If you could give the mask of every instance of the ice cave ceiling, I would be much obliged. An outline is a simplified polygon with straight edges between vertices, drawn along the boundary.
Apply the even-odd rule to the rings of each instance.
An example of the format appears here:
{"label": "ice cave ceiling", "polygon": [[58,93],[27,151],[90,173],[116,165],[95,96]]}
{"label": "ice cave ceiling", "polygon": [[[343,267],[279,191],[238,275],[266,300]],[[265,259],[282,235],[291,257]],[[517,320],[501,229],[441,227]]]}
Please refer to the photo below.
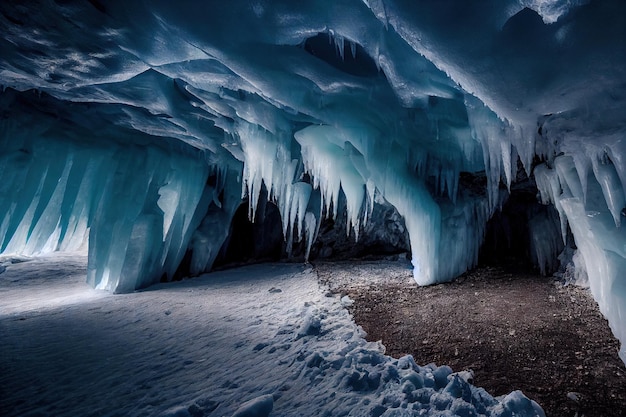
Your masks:
{"label": "ice cave ceiling", "polygon": [[[587,275],[592,292],[619,339],[626,340],[626,236],[622,224],[626,203],[626,3],[618,0],[497,0],[483,1],[347,0],[167,1],[38,0],[0,3],[0,111],[0,211],[0,252],[29,254],[89,247],[89,283],[120,293],[174,276],[184,257],[192,274],[209,271],[229,232],[229,226],[243,196],[249,198],[252,218],[259,199],[271,199],[279,208],[287,250],[298,242],[308,255],[323,218],[345,213],[347,232],[355,238],[376,218],[376,204],[392,205],[403,218],[409,238],[416,282],[426,284],[448,280],[476,265],[487,222],[502,205],[521,167],[536,182],[542,203],[556,210],[530,215],[527,231],[536,265],[544,271],[568,245],[578,276]],[[465,175],[487,177],[480,189],[459,180]]]}

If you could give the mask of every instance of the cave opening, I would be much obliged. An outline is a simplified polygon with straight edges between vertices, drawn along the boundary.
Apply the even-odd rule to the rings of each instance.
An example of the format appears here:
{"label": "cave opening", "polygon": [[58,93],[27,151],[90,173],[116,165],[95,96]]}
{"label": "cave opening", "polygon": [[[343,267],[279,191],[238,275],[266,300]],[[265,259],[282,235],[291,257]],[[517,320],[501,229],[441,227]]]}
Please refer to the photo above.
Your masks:
{"label": "cave opening", "polygon": [[[559,257],[565,246],[562,241],[558,212],[552,205],[540,204],[538,197],[538,190],[533,178],[518,174],[518,178],[511,186],[507,197],[485,226],[485,238],[480,248],[477,267],[493,266],[550,276],[559,269]],[[337,218],[324,218],[311,250],[310,261],[338,261],[350,259],[410,259],[410,245],[407,231],[402,217],[393,206],[385,202],[377,202],[374,207],[373,216],[367,224],[362,226],[359,240],[355,241],[354,232],[346,233],[345,197],[341,191]],[[249,218],[250,208],[247,200],[241,202],[232,219],[228,236],[222,245],[213,265],[213,269],[221,269],[249,263],[273,262],[289,259],[301,261],[304,255],[305,244],[295,238],[291,251],[287,252],[280,211],[275,203],[267,200],[267,194],[264,189],[253,220]],[[466,187],[477,188],[485,178],[476,175],[470,178],[462,173],[461,183]],[[568,245],[574,246],[568,229]]]}
{"label": "cave opening", "polygon": [[[508,269],[515,269],[521,272],[539,273],[544,276],[551,276],[560,267],[558,258],[565,248],[562,238],[559,215],[554,206],[541,204],[538,197],[539,192],[533,176],[527,177],[520,165],[517,178],[511,185],[507,198],[488,221],[485,230],[485,238],[479,252],[479,266],[496,266]],[[567,245],[573,245],[570,238]]]}
{"label": "cave opening", "polygon": [[497,210],[487,224],[484,243],[481,248],[479,256],[479,264],[496,264],[503,265],[507,264],[526,265],[531,269],[533,258],[531,251],[531,238],[528,223],[538,213],[546,211],[547,207],[539,205],[532,190],[524,189],[519,190],[512,189],[511,194],[500,210]]}
{"label": "cave opening", "polygon": [[334,35],[330,33],[318,33],[317,35],[307,38],[302,45],[305,51],[335,68],[349,74],[360,77],[377,77],[380,73],[377,63],[358,42],[354,42]]}
{"label": "cave opening", "polygon": [[214,268],[219,268],[244,264],[280,260],[284,253],[284,240],[282,232],[282,221],[279,209],[273,202],[260,199],[253,221],[249,216],[249,204],[248,200],[243,201],[237,209],[232,219],[229,233],[214,263]]}

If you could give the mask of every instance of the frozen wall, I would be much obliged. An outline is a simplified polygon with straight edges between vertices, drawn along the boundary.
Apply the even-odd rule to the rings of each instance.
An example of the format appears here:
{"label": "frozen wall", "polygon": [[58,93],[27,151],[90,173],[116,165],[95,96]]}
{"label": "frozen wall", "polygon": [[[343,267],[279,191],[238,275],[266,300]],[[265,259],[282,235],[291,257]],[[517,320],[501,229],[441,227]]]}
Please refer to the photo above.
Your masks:
{"label": "frozen wall", "polygon": [[[578,268],[584,268],[589,276],[589,284],[593,294],[616,336],[622,341],[626,339],[626,329],[623,325],[626,315],[626,232],[620,225],[624,214],[624,189],[618,175],[619,166],[615,165],[604,151],[587,154],[565,155],[557,157],[550,166],[544,165],[538,166],[535,173],[543,202],[553,204],[558,208],[562,222],[569,225],[584,263]],[[626,351],[623,345],[619,355],[626,363]],[[577,167],[576,159],[583,164]]]}
{"label": "frozen wall", "polygon": [[[27,252],[81,247],[89,228],[90,278],[94,285],[125,291],[172,274],[186,251],[191,254],[190,271],[195,274],[210,269],[241,196],[249,199],[252,219],[263,188],[280,209],[287,247],[302,239],[310,250],[323,216],[335,217],[340,193],[346,196],[346,233],[358,237],[371,215],[375,194],[394,206],[403,217],[409,233],[415,280],[421,284],[445,281],[475,265],[486,222],[499,207],[517,175],[517,160],[531,177],[536,164],[547,163],[535,173],[545,202],[556,206],[560,219],[546,216],[530,220],[534,255],[540,267],[549,270],[569,224],[595,295],[619,338],[626,341],[622,316],[624,300],[622,212],[625,204],[626,64],[626,2],[587,0],[489,0],[482,2],[411,0],[332,0],[310,3],[277,0],[214,2],[176,1],[53,2],[36,0],[27,5],[0,3],[0,71],[3,150],[3,190],[2,249]],[[68,135],[76,144],[87,140],[97,152],[86,157],[80,147],[61,145]],[[26,140],[51,151],[37,157],[19,150]],[[461,174],[488,178],[480,189],[460,181]],[[112,235],[122,243],[114,247],[108,243]],[[46,124],[53,119],[57,127],[48,131]],[[23,117],[16,131],[10,124]]]}
{"label": "frozen wall", "polygon": [[197,227],[201,217],[194,216],[206,182],[208,167],[200,161],[165,152],[155,147],[137,149],[122,147],[103,160],[103,168],[108,171],[98,176],[102,182],[97,184],[99,197],[94,209],[89,237],[89,260],[87,281],[95,287],[118,292],[127,292],[159,281],[162,276],[172,278],[185,252],[192,233]]}
{"label": "frozen wall", "polygon": [[[56,251],[89,251],[88,282],[95,287],[117,292],[126,292],[158,282],[161,277],[172,278],[186,250],[192,234],[204,216],[209,203],[200,204],[204,194],[211,195],[212,187],[206,186],[209,167],[196,151],[177,146],[148,146],[135,138],[126,138],[125,143],[93,140],[99,133],[80,130],[68,134],[57,120],[39,114],[36,125],[30,125],[31,120],[25,113],[0,122],[0,209],[4,214],[0,228],[0,252],[33,255]],[[8,109],[19,107],[19,102],[11,100]]]}

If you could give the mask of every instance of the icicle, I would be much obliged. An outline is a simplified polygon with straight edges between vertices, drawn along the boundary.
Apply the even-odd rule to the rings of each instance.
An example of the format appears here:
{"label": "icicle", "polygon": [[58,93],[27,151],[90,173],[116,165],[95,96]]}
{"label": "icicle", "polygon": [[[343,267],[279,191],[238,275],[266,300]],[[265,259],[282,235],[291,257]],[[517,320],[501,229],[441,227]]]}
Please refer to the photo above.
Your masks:
{"label": "icicle", "polygon": [[357,45],[356,42],[349,40],[349,42],[352,58],[356,58]]}
{"label": "icicle", "polygon": [[502,162],[503,169],[505,176],[507,189],[510,193],[510,187],[512,180],[513,171],[512,160],[511,161],[512,155],[512,151],[510,143],[505,140],[500,141],[501,150],[501,154],[500,154]]}
{"label": "icicle", "polygon": [[279,187],[287,181],[291,182],[292,178],[287,180],[281,176],[280,166],[286,163],[285,158],[284,146],[278,142],[278,138],[258,126],[242,123],[238,128],[242,149],[245,156],[244,167],[244,182],[242,186],[242,195],[246,196],[246,188],[249,201],[249,219],[254,222],[257,207],[263,184],[266,188],[269,196],[276,192],[275,187]]}
{"label": "icicle", "polygon": [[622,189],[626,195],[626,142],[620,138],[611,143],[607,145],[609,156],[616,170],[620,180]]}
{"label": "icicle", "polygon": [[[563,155],[556,158],[553,163],[555,171],[558,175],[559,183],[559,187],[553,186],[553,196],[565,195],[574,197],[584,201],[583,196],[584,192],[580,182],[580,175],[577,171],[577,167],[573,158],[568,155]],[[555,198],[554,203],[556,206],[559,202],[559,199]]]}
{"label": "icicle", "polygon": [[[564,244],[567,244],[567,217],[562,206],[561,201],[563,194],[563,186],[567,187],[566,180],[560,178],[564,178],[569,174],[565,173],[568,169],[567,159],[558,157],[555,161],[556,169],[550,169],[546,164],[542,164],[535,167],[534,172],[535,182],[540,193],[541,203],[545,205],[553,204],[559,215],[561,230],[561,237]],[[568,188],[565,196],[571,196]]]}
{"label": "icicle", "polygon": [[590,164],[591,162],[589,156],[585,153],[581,153],[579,152],[572,155],[573,160],[579,179],[581,186],[582,198],[583,204],[586,204],[587,198],[588,176],[589,176]]}
{"label": "icicle", "polygon": [[373,212],[375,201],[376,186],[372,180],[368,179],[366,186],[366,197],[367,195],[366,205],[363,216],[363,221],[362,223],[365,228]]}
{"label": "icicle", "polygon": [[345,58],[345,52],[344,54],[345,44],[344,37],[336,34],[335,37],[335,45],[342,60],[346,59]]}
{"label": "icicle", "polygon": [[509,127],[493,112],[475,97],[468,95],[466,99],[467,112],[470,126],[473,135],[481,144],[483,152],[483,161],[487,176],[487,182],[490,210],[494,211],[499,200],[499,185],[502,178],[510,188],[512,177],[514,156],[511,144],[511,132]]}
{"label": "icicle", "polygon": [[305,228],[306,242],[305,261],[308,261],[311,247],[317,236],[321,222],[322,216],[322,207],[321,196],[318,190],[312,190],[310,195],[309,202],[305,216],[305,222],[304,226]]}
{"label": "icicle", "polygon": [[302,182],[298,182],[291,187],[293,191],[292,196],[292,201],[290,205],[290,209],[287,217],[289,225],[288,232],[291,238],[291,234],[295,233],[298,241],[302,240],[304,229],[304,221],[306,209],[308,205],[312,189],[310,184]]}
{"label": "icicle", "polygon": [[351,227],[357,237],[360,224],[361,210],[365,197],[365,181],[353,164],[349,154],[354,148],[346,146],[345,148],[336,145],[334,139],[342,134],[335,128],[328,126],[310,126],[300,131],[296,132],[295,137],[301,146],[304,165],[306,170],[314,179],[314,188],[320,188],[325,213],[329,212],[332,204],[332,218],[336,219],[338,212],[339,191],[343,190],[347,202],[348,234]]}
{"label": "icicle", "polygon": [[[525,132],[535,132],[535,126],[528,127],[522,126],[512,126],[513,132],[512,131],[513,138],[512,142],[514,143],[523,167],[527,175],[531,175],[532,162],[535,152],[535,134],[528,134]],[[510,125],[508,129],[511,129]],[[517,167],[511,167],[514,169]]]}
{"label": "icicle", "polygon": [[602,190],[606,204],[613,217],[616,227],[620,227],[621,223],[621,212],[626,203],[623,189],[612,163],[606,157],[603,153],[601,162],[598,157],[592,157],[592,165],[594,174]]}
{"label": "icicle", "polygon": [[314,214],[310,212],[306,212],[305,217],[305,222],[304,220],[306,235],[307,237],[305,255],[305,261],[308,262],[310,254],[310,250],[316,236],[316,228],[318,227],[318,223],[316,218]]}

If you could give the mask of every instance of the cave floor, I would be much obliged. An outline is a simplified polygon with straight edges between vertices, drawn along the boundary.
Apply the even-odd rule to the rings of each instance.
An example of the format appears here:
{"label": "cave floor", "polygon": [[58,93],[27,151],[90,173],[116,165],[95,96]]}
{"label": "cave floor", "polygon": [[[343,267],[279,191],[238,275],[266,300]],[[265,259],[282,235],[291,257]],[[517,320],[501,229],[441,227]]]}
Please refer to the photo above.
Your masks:
{"label": "cave floor", "polygon": [[[310,352],[341,350],[347,342],[361,349],[363,341],[337,295],[348,295],[356,302],[348,309],[369,335],[369,340],[384,342],[387,354],[396,357],[411,353],[418,364],[450,365],[454,371],[474,370],[474,383],[496,396],[519,389],[542,406],[548,416],[626,416],[626,369],[617,356],[618,345],[588,291],[577,287],[557,285],[550,279],[501,267],[484,267],[462,276],[452,283],[419,288],[412,279],[408,262],[392,261],[316,263],[313,268],[295,264],[247,266],[176,283],[162,284],[132,294],[114,295],[91,289],[84,283],[87,257],[36,259],[11,265],[0,277],[0,415],[152,415],[197,408],[227,416],[254,392],[280,392],[275,405],[278,415],[309,415],[311,411],[301,393],[317,401],[328,397],[327,407],[349,404],[350,392],[334,395],[336,378],[328,378],[315,389],[299,376],[307,362],[293,359]],[[325,322],[333,325],[314,342],[294,336],[313,305],[328,316]]]}
{"label": "cave floor", "polygon": [[587,289],[571,285],[567,286],[515,267],[495,266],[480,267],[447,284],[419,288],[413,281],[408,262],[366,261],[338,263],[316,263],[315,267],[322,282],[330,287],[332,292],[349,296],[355,303],[349,308],[357,324],[363,327],[371,341],[382,341],[388,355],[396,358],[411,353],[418,364],[448,364],[455,372],[470,369],[474,371],[474,383],[497,396],[519,389],[542,406],[548,417],[565,416],[626,416],[626,370],[618,355],[619,343],[612,334],[596,303]]}

